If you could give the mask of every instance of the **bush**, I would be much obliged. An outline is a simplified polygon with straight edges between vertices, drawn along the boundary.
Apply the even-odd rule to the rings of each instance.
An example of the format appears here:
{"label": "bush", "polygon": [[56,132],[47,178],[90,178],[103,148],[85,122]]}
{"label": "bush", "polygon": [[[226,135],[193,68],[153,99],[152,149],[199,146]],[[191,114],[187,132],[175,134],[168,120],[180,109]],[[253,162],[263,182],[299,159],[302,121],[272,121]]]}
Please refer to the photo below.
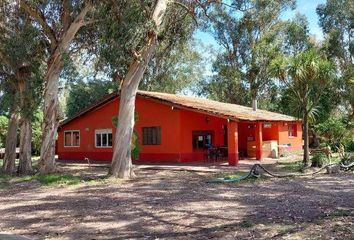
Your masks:
{"label": "bush", "polygon": [[319,154],[318,154],[312,157],[311,162],[312,160],[312,165],[310,166],[315,167],[322,167],[328,160],[327,156],[325,154],[321,153]]}
{"label": "bush", "polygon": [[332,117],[326,120],[326,121],[319,124],[315,125],[315,129],[316,133],[318,133],[325,142],[326,144],[330,146],[333,151],[336,151],[341,144],[345,145],[350,141],[353,127],[352,122],[344,118]]}
{"label": "bush", "polygon": [[347,145],[346,143],[346,148],[345,148],[347,152],[354,152],[354,140],[350,140],[352,141],[348,141]]}
{"label": "bush", "polygon": [[7,134],[8,118],[5,116],[0,116],[0,148],[5,147],[6,138]]}

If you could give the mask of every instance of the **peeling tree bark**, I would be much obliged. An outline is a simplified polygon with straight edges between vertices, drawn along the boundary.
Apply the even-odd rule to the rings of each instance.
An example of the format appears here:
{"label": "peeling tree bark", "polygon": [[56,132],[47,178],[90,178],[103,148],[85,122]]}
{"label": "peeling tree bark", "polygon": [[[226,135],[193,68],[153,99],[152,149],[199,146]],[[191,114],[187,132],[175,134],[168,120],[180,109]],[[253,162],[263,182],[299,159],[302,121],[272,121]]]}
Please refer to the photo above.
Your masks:
{"label": "peeling tree bark", "polygon": [[[123,81],[120,97],[119,116],[118,128],[115,135],[112,163],[109,172],[110,175],[121,178],[125,178],[125,179],[133,177],[134,175],[131,157],[131,142],[134,125],[134,120],[135,102],[139,84],[142,79],[147,66],[155,49],[157,41],[157,32],[149,34],[147,41],[140,54],[140,58],[134,60],[130,66],[127,74]],[[158,32],[162,22],[163,17],[166,11],[168,0],[159,0],[156,5],[151,19],[154,21]]]}
{"label": "peeling tree bark", "polygon": [[32,150],[31,145],[32,131],[31,124],[31,120],[28,118],[23,118],[22,120],[21,118],[20,129],[20,151],[19,164],[18,173],[21,174],[28,174],[32,172],[32,157],[31,152]]}
{"label": "peeling tree bark", "polygon": [[3,168],[3,172],[6,174],[14,174],[16,170],[15,166],[16,154],[17,134],[17,127],[18,117],[16,112],[15,107],[12,107],[11,112],[11,114],[8,126],[8,130],[6,139],[5,152]]}
{"label": "peeling tree bark", "polygon": [[48,69],[45,78],[44,107],[43,111],[44,119],[42,127],[42,136],[41,155],[39,163],[39,169],[40,173],[49,173],[55,171],[55,143],[58,125],[59,124],[58,113],[59,108],[58,99],[58,83],[61,70],[63,65],[62,60],[63,53],[67,52],[70,44],[79,30],[84,24],[84,19],[86,15],[94,6],[88,1],[73,22],[72,22],[66,27],[61,35],[60,39],[57,40],[58,44],[54,47],[48,63]]}
{"label": "peeling tree bark", "polygon": [[59,77],[61,69],[61,55],[57,56],[55,55],[52,57],[55,58],[49,66],[46,76],[46,83],[44,97],[44,107],[43,111],[44,115],[43,117],[44,121],[42,127],[42,142],[40,155],[39,168],[40,173],[47,173],[55,171],[55,142],[58,124],[58,106],[59,108],[58,99],[58,85]]}
{"label": "peeling tree bark", "polygon": [[32,153],[31,142],[32,138],[31,117],[32,113],[31,112],[31,101],[32,103],[31,95],[32,95],[30,90],[29,81],[30,81],[29,77],[31,73],[30,66],[24,63],[18,71],[17,77],[18,87],[20,98],[21,119],[20,122],[20,142],[19,163],[18,174],[28,174],[32,172]]}

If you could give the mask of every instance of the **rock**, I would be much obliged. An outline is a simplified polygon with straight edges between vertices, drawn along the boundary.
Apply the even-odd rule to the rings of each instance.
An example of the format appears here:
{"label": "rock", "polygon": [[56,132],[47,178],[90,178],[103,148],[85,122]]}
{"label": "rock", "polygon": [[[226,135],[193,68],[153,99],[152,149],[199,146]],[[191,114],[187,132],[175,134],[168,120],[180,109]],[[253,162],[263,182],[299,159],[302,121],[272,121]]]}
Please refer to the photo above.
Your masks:
{"label": "rock", "polygon": [[340,172],[340,168],[339,165],[330,165],[332,166],[327,166],[326,168],[327,174],[335,174]]}

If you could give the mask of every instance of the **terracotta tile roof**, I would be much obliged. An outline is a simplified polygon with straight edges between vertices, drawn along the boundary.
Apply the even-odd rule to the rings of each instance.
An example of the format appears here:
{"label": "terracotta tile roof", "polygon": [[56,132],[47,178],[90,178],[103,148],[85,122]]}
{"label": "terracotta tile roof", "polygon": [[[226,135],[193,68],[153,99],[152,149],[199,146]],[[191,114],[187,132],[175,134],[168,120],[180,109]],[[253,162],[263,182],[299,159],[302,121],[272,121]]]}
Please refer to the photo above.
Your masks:
{"label": "terracotta tile roof", "polygon": [[259,109],[255,112],[251,107],[247,107],[240,105],[225,103],[220,102],[207,99],[192,97],[156,92],[139,91],[138,95],[145,97],[150,98],[176,106],[210,114],[215,115],[233,120],[266,121],[294,121],[299,120],[291,116],[286,115]]}
{"label": "terracotta tile roof", "polygon": [[[259,109],[254,112],[252,108],[239,105],[219,102],[207,99],[170,94],[166,93],[142,91],[138,91],[138,97],[146,98],[176,107],[204,113],[230,119],[230,120],[253,121],[294,121],[299,120],[294,117],[277,113]],[[113,93],[104,97],[100,100],[84,109],[73,116],[61,122],[59,127],[61,127],[69,122],[86,113],[101,106],[106,103],[111,101],[120,95],[117,93]]]}

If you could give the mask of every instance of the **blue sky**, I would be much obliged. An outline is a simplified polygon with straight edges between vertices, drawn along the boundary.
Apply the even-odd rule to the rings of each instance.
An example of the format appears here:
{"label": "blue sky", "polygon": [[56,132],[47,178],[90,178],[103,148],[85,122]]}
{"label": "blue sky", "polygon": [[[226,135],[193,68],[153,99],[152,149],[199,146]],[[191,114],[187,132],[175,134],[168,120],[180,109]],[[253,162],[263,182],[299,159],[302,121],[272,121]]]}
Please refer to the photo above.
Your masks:
{"label": "blue sky", "polygon": [[309,24],[310,33],[316,36],[317,39],[319,40],[323,39],[323,37],[321,29],[318,24],[318,16],[316,12],[316,9],[319,4],[323,4],[326,3],[326,0],[297,0],[297,9],[294,11],[288,11],[288,12],[284,14],[284,19],[290,19],[295,16],[295,15],[298,11],[300,14],[304,14],[307,17]]}
{"label": "blue sky", "polygon": [[[316,11],[317,6],[320,4],[324,4],[327,0],[297,0],[297,8],[293,11],[288,11],[283,14],[283,19],[289,19],[293,18],[296,14],[297,13],[304,14],[307,18],[309,23],[309,27],[310,33],[316,36],[316,39],[320,40],[324,38],[323,37],[322,32],[318,24],[318,17]],[[203,43],[203,45],[208,45],[210,44],[217,48],[217,43],[216,43],[211,35],[207,33],[198,31],[195,35],[195,37]]]}

